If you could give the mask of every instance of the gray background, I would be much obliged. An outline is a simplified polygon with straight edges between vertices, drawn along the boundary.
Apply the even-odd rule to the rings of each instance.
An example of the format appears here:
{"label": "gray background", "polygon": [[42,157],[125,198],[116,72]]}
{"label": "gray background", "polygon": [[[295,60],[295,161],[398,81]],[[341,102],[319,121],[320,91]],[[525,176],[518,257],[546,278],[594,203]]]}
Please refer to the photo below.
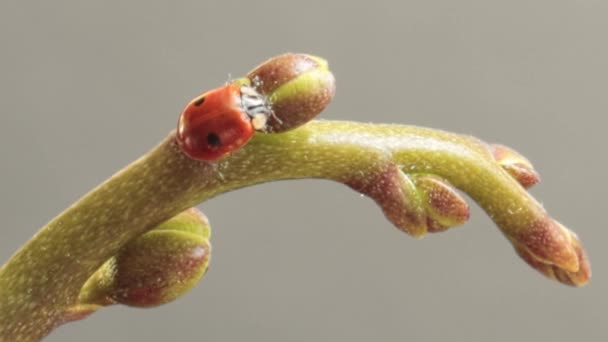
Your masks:
{"label": "gray background", "polygon": [[337,96],[322,118],[423,125],[469,134],[514,147],[532,160],[544,181],[532,190],[553,216],[580,234],[593,262],[595,277],[587,287],[574,289],[546,280],[521,261],[491,222],[475,205],[471,221],[465,226],[418,241],[395,230],[371,201],[340,185],[320,180],[289,181],[257,186],[226,194],[201,205],[212,221],[214,252],[211,271],[195,289],[174,303],[151,310],[116,307],[102,310],[88,319],[56,329],[47,341],[193,341],[444,341],[605,341],[608,336],[606,320],[606,269],[605,139],[608,75],[608,4],[604,1],[372,1],[356,3],[317,1],[165,1],[1,1],[0,6],[0,217],[0,260],[5,260],[42,225],[98,183],[151,148],[175,127],[179,112],[192,97],[246,71],[269,56],[288,51],[313,53],[327,58],[337,78]]}

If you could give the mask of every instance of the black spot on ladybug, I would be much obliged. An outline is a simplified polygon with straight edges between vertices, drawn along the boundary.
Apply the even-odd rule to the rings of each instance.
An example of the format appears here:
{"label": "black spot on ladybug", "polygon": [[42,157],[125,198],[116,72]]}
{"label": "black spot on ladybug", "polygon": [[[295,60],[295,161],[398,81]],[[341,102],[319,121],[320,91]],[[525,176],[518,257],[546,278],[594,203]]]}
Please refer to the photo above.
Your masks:
{"label": "black spot on ladybug", "polygon": [[208,142],[209,146],[214,147],[216,148],[221,146],[221,141],[218,135],[214,133],[209,133],[207,136],[207,144]]}
{"label": "black spot on ladybug", "polygon": [[192,103],[196,106],[200,106],[205,101],[205,97],[203,97],[205,96],[201,97]]}

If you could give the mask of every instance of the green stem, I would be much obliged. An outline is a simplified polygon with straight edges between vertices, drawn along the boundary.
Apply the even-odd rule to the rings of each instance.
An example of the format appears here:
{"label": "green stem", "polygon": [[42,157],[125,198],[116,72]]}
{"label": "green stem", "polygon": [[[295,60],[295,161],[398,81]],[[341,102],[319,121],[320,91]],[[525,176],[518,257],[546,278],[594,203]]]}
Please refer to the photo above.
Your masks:
{"label": "green stem", "polygon": [[184,210],[216,195],[245,186],[281,179],[308,178],[324,178],[344,182],[350,178],[373,173],[387,163],[394,163],[408,173],[424,172],[439,175],[469,194],[505,229],[513,214],[535,217],[543,213],[542,209],[515,180],[502,170],[493,158],[486,145],[473,138],[441,131],[409,126],[364,124],[351,122],[314,121],[297,129],[281,134],[259,134],[245,147],[215,164],[194,161],[184,156],[177,147],[172,133],[154,149],[96,188],[50,222],[12,257],[0,271],[0,340],[35,340],[41,338],[62,321],[66,309],[76,304],[80,289],[89,276],[128,241]]}

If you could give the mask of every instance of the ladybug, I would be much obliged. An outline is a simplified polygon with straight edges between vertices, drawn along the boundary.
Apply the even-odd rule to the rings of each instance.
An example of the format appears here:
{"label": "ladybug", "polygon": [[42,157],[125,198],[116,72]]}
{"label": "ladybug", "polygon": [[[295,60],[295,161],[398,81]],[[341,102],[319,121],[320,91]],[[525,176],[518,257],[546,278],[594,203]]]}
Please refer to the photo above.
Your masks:
{"label": "ladybug", "polygon": [[272,111],[265,97],[256,91],[253,87],[247,85],[229,84],[206,92],[194,99],[186,106],[179,119],[177,131],[177,142],[183,152],[193,159],[207,161],[214,161],[226,156],[246,144],[252,137],[256,131],[263,131]]}

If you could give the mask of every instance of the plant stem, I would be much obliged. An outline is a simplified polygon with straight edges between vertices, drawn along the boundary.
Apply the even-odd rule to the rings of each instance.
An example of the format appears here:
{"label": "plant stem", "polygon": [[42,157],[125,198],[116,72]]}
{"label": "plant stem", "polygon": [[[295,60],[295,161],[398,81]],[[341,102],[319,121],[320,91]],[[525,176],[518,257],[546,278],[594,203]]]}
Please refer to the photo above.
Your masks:
{"label": "plant stem", "polygon": [[225,159],[213,164],[191,160],[183,155],[176,145],[173,132],[155,148],[90,192],[50,222],[14,255],[0,271],[0,341],[38,340],[63,321],[65,310],[76,304],[80,289],[89,276],[127,242],[184,210],[221,193],[250,185],[282,179],[307,178],[322,178],[345,182],[352,178],[372,174],[388,163],[394,163],[407,173],[426,173],[439,175],[468,194],[484,208],[503,230],[523,229],[521,225],[512,225],[515,215],[525,221],[544,215],[544,210],[526,191],[497,164],[486,145],[473,138],[441,131],[410,126],[365,124],[351,122],[313,121],[297,129],[282,134],[259,134],[246,146]]}

